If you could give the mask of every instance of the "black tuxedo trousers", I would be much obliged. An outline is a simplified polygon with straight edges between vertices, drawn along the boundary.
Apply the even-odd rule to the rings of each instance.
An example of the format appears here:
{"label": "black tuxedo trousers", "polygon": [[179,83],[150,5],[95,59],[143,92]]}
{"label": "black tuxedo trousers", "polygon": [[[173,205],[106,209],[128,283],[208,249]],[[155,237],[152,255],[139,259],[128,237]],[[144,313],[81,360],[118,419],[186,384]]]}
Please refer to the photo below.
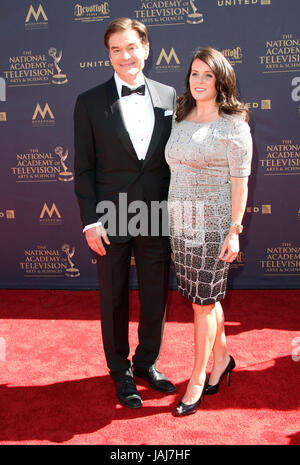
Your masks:
{"label": "black tuxedo trousers", "polygon": [[128,286],[132,251],[135,258],[136,268],[139,287],[140,309],[138,332],[139,343],[133,357],[133,364],[138,367],[145,368],[155,363],[159,355],[162,339],[167,295],[170,260],[170,248],[168,238],[162,237],[152,238],[140,236],[132,239],[127,242],[112,242],[110,246],[106,246],[107,254],[97,259],[100,296],[101,321],[103,344],[109,369],[113,377],[117,380],[123,376],[124,371],[130,368],[131,364],[128,358],[130,349],[128,340],[129,304],[129,297]]}
{"label": "black tuxedo trousers", "polygon": [[[120,211],[119,194],[126,194],[127,206],[135,200],[144,201],[148,206],[153,201],[159,202],[167,199],[170,175],[164,154],[165,146],[170,134],[172,123],[172,114],[175,110],[176,96],[175,89],[145,78],[152,100],[155,119],[154,129],[145,159],[142,164],[138,159],[125,126],[114,79],[109,81],[80,95],[77,100],[74,112],[75,156],[75,190],[79,205],[82,222],[84,226],[98,221],[100,216],[96,210],[99,202],[108,200],[114,204],[118,221]],[[103,345],[110,374],[116,380],[122,378],[130,368],[128,332],[129,318],[129,293],[128,289],[131,258],[134,254],[138,281],[141,306],[138,331],[139,341],[133,357],[133,364],[141,368],[145,368],[155,363],[159,355],[161,345],[167,295],[170,260],[170,246],[168,236],[137,235],[121,234],[117,223],[116,233],[109,236],[110,245],[105,245],[106,255],[97,257],[98,268],[101,321]]]}

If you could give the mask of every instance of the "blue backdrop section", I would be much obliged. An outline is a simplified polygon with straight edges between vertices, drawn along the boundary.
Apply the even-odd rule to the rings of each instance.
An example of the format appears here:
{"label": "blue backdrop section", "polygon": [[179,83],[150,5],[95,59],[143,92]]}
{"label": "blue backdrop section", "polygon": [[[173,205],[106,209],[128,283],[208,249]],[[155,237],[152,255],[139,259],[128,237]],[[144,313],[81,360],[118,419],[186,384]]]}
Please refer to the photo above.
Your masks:
{"label": "blue backdrop section", "polygon": [[[2,288],[95,289],[97,285],[95,258],[85,243],[74,193],[73,166],[73,108],[78,94],[108,79],[113,73],[103,42],[103,36],[109,22],[116,17],[125,16],[138,19],[148,26],[151,50],[144,74],[175,87],[178,94],[182,93],[184,80],[192,52],[197,47],[211,46],[220,50],[231,62],[236,72],[240,97],[249,106],[251,113],[251,127],[254,143],[253,169],[249,184],[249,198],[244,220],[245,231],[241,236],[241,251],[230,272],[229,288],[240,289],[300,288],[300,193],[299,184],[300,166],[299,133],[300,111],[300,53],[299,32],[300,0],[81,0],[2,0],[0,8],[0,138],[1,144],[0,203],[1,252],[0,283]],[[130,287],[136,288],[137,284],[133,260]],[[172,268],[169,288],[177,288]]]}

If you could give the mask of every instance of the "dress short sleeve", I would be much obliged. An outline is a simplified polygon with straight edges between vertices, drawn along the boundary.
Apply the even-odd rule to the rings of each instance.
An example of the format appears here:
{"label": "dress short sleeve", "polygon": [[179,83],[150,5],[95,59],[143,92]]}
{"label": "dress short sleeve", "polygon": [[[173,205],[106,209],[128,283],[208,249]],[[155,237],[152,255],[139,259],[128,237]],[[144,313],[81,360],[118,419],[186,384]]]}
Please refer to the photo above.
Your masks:
{"label": "dress short sleeve", "polygon": [[234,118],[233,123],[230,130],[229,135],[227,150],[227,155],[229,166],[230,175],[234,177],[245,177],[250,175],[251,171],[251,166],[253,147],[252,139],[249,125],[245,121],[238,118]]}

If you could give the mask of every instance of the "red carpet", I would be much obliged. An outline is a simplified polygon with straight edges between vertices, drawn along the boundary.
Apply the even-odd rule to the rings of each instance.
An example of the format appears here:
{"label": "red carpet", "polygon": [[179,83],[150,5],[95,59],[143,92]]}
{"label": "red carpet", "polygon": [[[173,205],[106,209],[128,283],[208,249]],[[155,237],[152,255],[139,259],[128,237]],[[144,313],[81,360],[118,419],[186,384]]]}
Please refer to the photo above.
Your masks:
{"label": "red carpet", "polygon": [[[58,445],[96,445],[213,445],[293,445],[300,444],[299,423],[299,376],[300,360],[299,303],[300,291],[229,291],[224,304],[229,349],[236,359],[237,367],[232,376],[230,388],[223,383],[217,395],[205,397],[202,406],[196,414],[185,418],[173,418],[172,410],[183,394],[191,369],[193,346],[192,309],[175,291],[170,292],[163,346],[158,366],[178,387],[177,393],[166,396],[152,390],[145,384],[138,384],[143,401],[143,409],[131,410],[117,405],[113,383],[107,373],[101,342],[97,291],[23,291],[1,290],[0,295],[0,367],[1,373],[0,396],[0,445]],[[131,291],[132,322],[130,326],[131,346],[136,344],[138,305],[137,292]]]}

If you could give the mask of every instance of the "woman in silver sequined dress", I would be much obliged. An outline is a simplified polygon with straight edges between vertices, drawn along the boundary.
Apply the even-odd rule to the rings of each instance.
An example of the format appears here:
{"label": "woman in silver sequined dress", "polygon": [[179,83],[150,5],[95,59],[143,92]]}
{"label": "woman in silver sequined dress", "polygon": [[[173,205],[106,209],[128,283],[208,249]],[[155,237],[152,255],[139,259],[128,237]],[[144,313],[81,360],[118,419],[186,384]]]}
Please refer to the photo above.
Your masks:
{"label": "woman in silver sequined dress", "polygon": [[[171,135],[166,147],[166,159],[171,169],[171,178],[168,203],[169,209],[171,242],[178,286],[178,291],[192,302],[194,313],[195,353],[193,369],[185,394],[174,412],[178,416],[195,413],[204,394],[216,393],[223,378],[227,373],[229,382],[231,372],[236,365],[232,356],[228,354],[224,329],[224,316],[220,302],[225,296],[228,271],[230,263],[237,257],[239,250],[239,234],[242,230],[242,220],[246,205],[252,154],[252,140],[248,123],[249,113],[247,107],[236,99],[236,80],[233,68],[221,53],[214,49],[209,48],[195,51],[186,78],[186,91],[178,100],[177,112]],[[214,356],[214,362],[208,383],[206,379],[206,367],[212,351]]]}

